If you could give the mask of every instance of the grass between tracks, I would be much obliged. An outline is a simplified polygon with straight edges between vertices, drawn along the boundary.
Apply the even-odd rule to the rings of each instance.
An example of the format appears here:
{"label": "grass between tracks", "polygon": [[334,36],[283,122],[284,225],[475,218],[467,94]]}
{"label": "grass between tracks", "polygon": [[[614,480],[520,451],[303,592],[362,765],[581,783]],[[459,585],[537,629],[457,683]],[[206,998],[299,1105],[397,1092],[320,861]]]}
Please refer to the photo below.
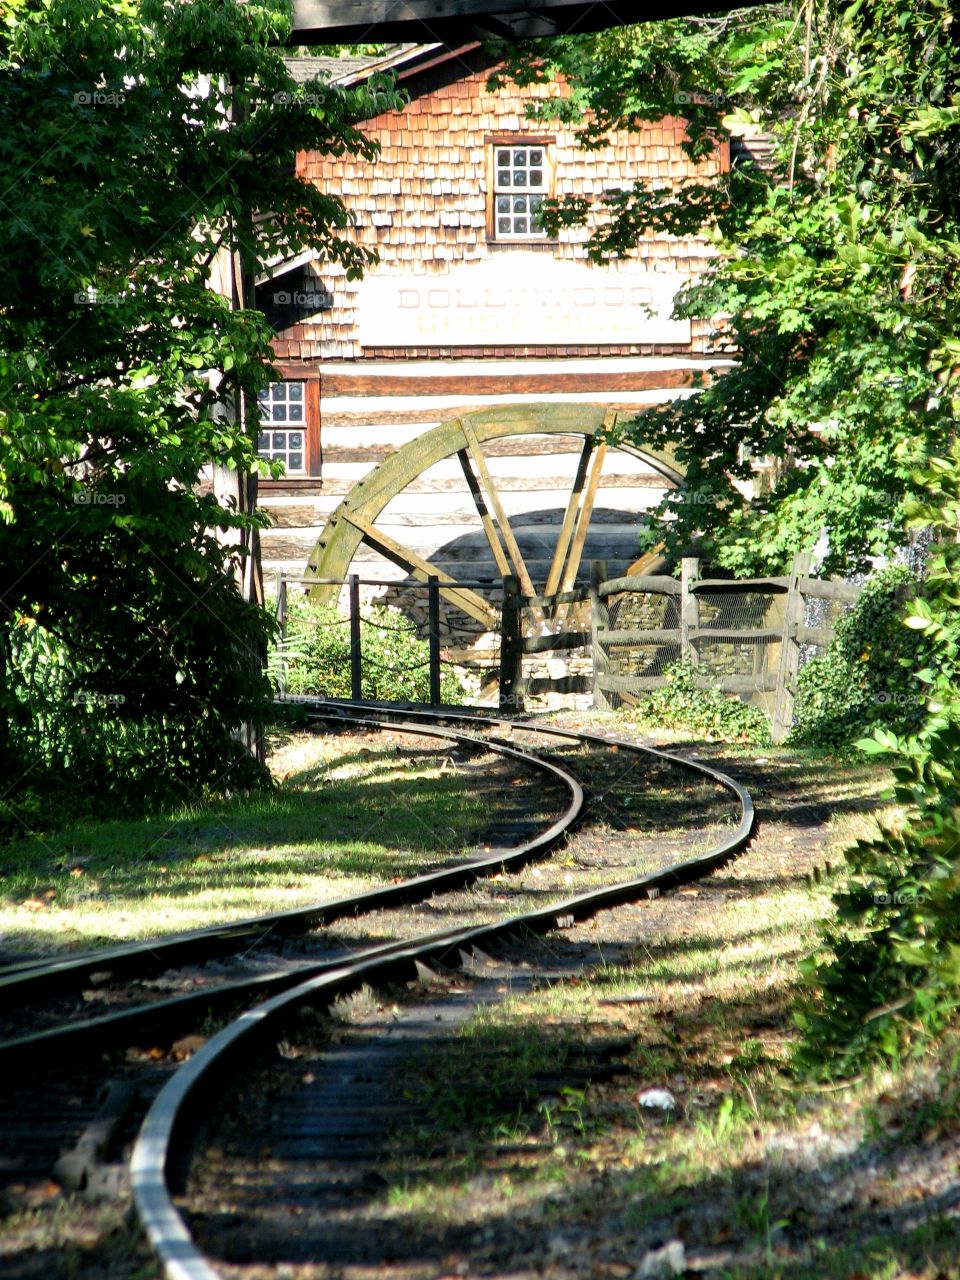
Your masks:
{"label": "grass between tracks", "polygon": [[469,847],[484,824],[484,803],[444,762],[443,752],[393,749],[365,736],[329,737],[299,733],[274,738],[269,762],[279,787],[272,793],[224,800],[141,821],[84,822],[50,835],[29,834],[0,846],[0,951],[8,960],[20,952],[70,950],[186,930],[231,919],[323,901],[419,872],[432,862]]}
{"label": "grass between tracks", "polygon": [[[470,1260],[483,1274],[627,1277],[688,1273],[726,1280],[942,1280],[960,1277],[960,1102],[958,1043],[944,1043],[919,1062],[832,1090],[817,1090],[791,1075],[792,1003],[800,979],[798,963],[816,947],[818,923],[828,916],[834,871],[812,883],[806,874],[870,828],[882,778],[861,766],[819,763],[820,785],[806,808],[777,801],[814,763],[808,756],[767,749],[759,772],[755,753],[743,752],[741,775],[757,794],[762,830],[749,853],[714,880],[647,907],[646,938],[623,963],[597,965],[579,981],[569,981],[485,1010],[441,1054],[433,1043],[429,1063],[411,1062],[412,1094],[431,1108],[432,1121],[399,1134],[386,1213],[437,1239],[458,1229],[468,1234]],[[584,1049],[627,1035],[631,1047],[615,1079],[564,1088],[543,1085]],[[664,1108],[644,1104],[649,1090],[665,1091]],[[846,813],[827,821],[822,812],[832,798]]]}

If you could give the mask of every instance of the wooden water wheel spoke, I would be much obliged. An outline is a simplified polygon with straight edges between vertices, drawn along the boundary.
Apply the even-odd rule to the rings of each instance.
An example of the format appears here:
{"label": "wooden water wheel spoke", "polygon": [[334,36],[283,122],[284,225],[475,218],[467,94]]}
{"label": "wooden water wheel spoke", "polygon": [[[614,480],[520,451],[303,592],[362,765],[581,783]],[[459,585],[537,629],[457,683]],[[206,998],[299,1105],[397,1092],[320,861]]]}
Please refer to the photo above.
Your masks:
{"label": "wooden water wheel spoke", "polygon": [[459,425],[462,431],[470,457],[475,465],[488,501],[496,519],[499,531],[521,586],[522,593],[529,597],[536,596],[535,588],[522,556],[508,518],[495,486],[480,445],[474,432],[468,423],[459,420]]}
{"label": "wooden water wheel spoke", "polygon": [[549,596],[556,593],[560,582],[576,520],[581,497],[586,479],[588,465],[594,446],[594,436],[586,436],[578,463],[577,470],[546,581],[544,595]]}
{"label": "wooden water wheel spoke", "polygon": [[453,577],[428,560],[388,535],[357,514],[348,512],[344,516],[361,534],[364,542],[419,579],[426,582],[430,576],[438,577],[440,594],[467,614],[488,627],[495,628],[499,622],[499,615],[480,595],[467,588],[459,586]]}
{"label": "wooden water wheel spoke", "polygon": [[458,451],[458,457],[468,487],[497,567],[502,577],[510,574],[510,566],[495,526],[484,501],[483,494],[472,468],[468,451],[466,449]]}
{"label": "wooden water wheel spoke", "polygon": [[[585,440],[544,592],[547,597],[568,592],[574,587],[582,558],[608,448],[606,440],[591,435]],[[612,411],[605,415],[601,429],[605,432],[615,424],[617,414]],[[557,619],[569,611],[569,607],[555,607],[551,614]]]}
{"label": "wooden water wheel spoke", "polygon": [[577,517],[576,527],[571,544],[569,554],[560,587],[561,593],[571,590],[575,582],[581,560],[598,487],[607,450],[606,441],[601,441],[596,448],[591,461],[589,477]]}

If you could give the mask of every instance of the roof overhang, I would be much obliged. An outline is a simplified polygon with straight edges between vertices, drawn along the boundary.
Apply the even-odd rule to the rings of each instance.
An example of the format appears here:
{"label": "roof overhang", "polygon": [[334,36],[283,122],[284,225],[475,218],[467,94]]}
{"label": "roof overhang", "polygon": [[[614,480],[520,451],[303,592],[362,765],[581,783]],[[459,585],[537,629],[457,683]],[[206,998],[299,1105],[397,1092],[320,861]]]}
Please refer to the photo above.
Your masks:
{"label": "roof overhang", "polygon": [[450,42],[497,37],[513,40],[586,32],[668,18],[758,6],[758,0],[740,0],[736,3],[700,2],[693,0],[484,0],[293,0],[294,24],[289,44],[300,45],[378,41]]}

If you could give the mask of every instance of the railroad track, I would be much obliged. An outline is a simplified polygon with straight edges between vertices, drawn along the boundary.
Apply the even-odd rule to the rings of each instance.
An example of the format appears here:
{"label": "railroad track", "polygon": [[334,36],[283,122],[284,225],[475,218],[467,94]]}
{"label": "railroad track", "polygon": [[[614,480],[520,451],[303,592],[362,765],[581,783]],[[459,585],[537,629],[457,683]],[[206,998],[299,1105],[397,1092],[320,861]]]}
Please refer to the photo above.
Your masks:
{"label": "railroad track", "polygon": [[[708,766],[599,736],[479,714],[434,714],[418,709],[369,708],[305,700],[303,713],[312,721],[434,738],[464,751],[493,752],[565,789],[560,811],[534,835],[514,845],[355,898],[197,933],[144,949],[126,947],[54,966],[30,963],[0,971],[0,1003],[26,991],[62,997],[107,968],[113,975],[153,972],[167,964],[244,952],[268,939],[301,934],[338,921],[347,932],[345,950],[280,970],[263,972],[182,997],[56,1026],[0,1044],[0,1065],[15,1071],[55,1049],[102,1050],[107,1043],[123,1044],[145,1027],[172,1033],[188,1014],[261,1000],[204,1042],[177,1071],[151,1063],[153,1090],[162,1085],[140,1129],[130,1167],[133,1194],[143,1228],[169,1276],[207,1278],[220,1274],[204,1257],[176,1207],[169,1182],[183,1167],[196,1123],[218,1084],[283,1032],[300,1009],[321,1008],[363,986],[407,981],[427,971],[475,964],[499,948],[513,951],[603,910],[687,884],[716,870],[747,845],[755,821],[750,796],[736,782]],[[443,896],[490,876],[503,878],[562,845],[585,810],[609,823],[612,810],[602,791],[611,758],[646,770],[683,771],[693,784],[717,788],[733,801],[736,822],[707,848],[682,859],[529,908],[505,915],[501,893],[489,889],[482,922],[361,946],[347,935],[359,912],[368,911],[398,929],[396,908]],[[112,1109],[109,1095],[72,1157],[82,1166],[84,1141],[91,1150],[105,1128],[115,1137],[129,1108],[122,1084],[115,1083]],[[592,760],[586,799],[577,775],[584,775],[584,754]],[[608,876],[611,868],[599,858],[596,876]],[[402,926],[410,930],[409,910]]]}
{"label": "railroad track", "polygon": [[[40,1002],[46,1000],[50,1026],[0,1038],[0,1072],[15,1073],[57,1053],[69,1053],[75,1062],[85,1053],[100,1053],[146,1032],[155,1040],[175,1032],[192,1018],[218,1012],[246,999],[272,995],[342,963],[349,953],[334,944],[332,956],[280,965],[270,963],[286,940],[312,934],[311,949],[317,951],[317,931],[339,921],[416,903],[545,856],[567,834],[583,812],[584,797],[579,782],[568,770],[530,750],[436,726],[337,712],[336,721],[342,726],[371,728],[435,740],[470,753],[482,752],[523,767],[546,788],[540,799],[548,817],[498,823],[487,834],[487,844],[498,835],[502,840],[487,851],[402,881],[318,905],[268,914],[159,940],[101,949],[68,959],[26,961],[0,968],[0,1020],[6,1012],[9,1021],[37,1020]],[[257,960],[256,971],[203,983],[198,989],[168,997],[156,996],[95,1017],[84,1016],[86,1004],[77,996],[93,982],[102,993],[186,965],[197,966],[240,955]],[[517,843],[502,844],[503,835],[526,834],[531,825],[536,831]],[[396,944],[386,943],[376,951],[387,956]]]}

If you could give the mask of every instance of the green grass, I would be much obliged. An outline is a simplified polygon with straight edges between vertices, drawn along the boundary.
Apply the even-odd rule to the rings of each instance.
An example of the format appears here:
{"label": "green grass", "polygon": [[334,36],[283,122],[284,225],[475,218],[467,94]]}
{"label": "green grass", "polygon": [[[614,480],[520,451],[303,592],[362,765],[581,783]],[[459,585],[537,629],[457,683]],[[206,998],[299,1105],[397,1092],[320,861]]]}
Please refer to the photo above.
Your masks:
{"label": "green grass", "polygon": [[[763,804],[765,821],[755,848],[716,881],[732,890],[689,919],[677,914],[659,931],[651,908],[647,933],[627,963],[598,965],[585,980],[548,987],[489,1009],[444,1049],[433,1045],[427,1076],[410,1064],[419,1102],[437,1103],[429,1142],[397,1151],[390,1214],[438,1233],[454,1225],[524,1236],[532,1255],[541,1256],[559,1230],[576,1251],[580,1238],[619,1242],[618,1264],[634,1270],[653,1243],[679,1237],[690,1251],[714,1252],[719,1260],[703,1272],[717,1280],[960,1280],[960,1221],[940,1211],[945,1176],[955,1182],[955,1146],[960,1129],[957,1047],[941,1045],[916,1064],[835,1089],[815,1089],[791,1074],[792,1004],[799,982],[798,962],[817,945],[819,924],[828,916],[834,871],[814,884],[782,861],[784,839],[800,839],[808,814],[788,793],[803,790],[812,758],[765,747],[763,754],[782,781]],[[821,760],[817,808],[836,806],[827,841],[807,854],[842,866],[841,847],[867,830],[886,778],[876,770]],[[621,1078],[553,1098],[548,1116],[536,1082],[545,1058],[559,1074],[579,1041],[627,1031],[634,1041]],[[481,1100],[480,1125],[466,1132],[461,1113],[471,1108],[471,1090],[456,1093],[465,1074],[496,1086]],[[671,1089],[678,1106],[662,1117],[639,1108],[636,1098],[650,1087]],[[930,1170],[931,1187],[901,1177],[900,1162]],[[497,1141],[528,1144],[522,1161]],[[836,1212],[829,1207],[835,1187],[848,1195]],[[574,1255],[564,1261],[575,1272],[586,1256]],[[510,1103],[497,1109],[497,1090],[504,1090]],[[858,1182],[865,1167],[877,1172]]]}
{"label": "green grass", "polygon": [[350,739],[299,734],[274,748],[272,763],[279,780],[275,792],[233,798],[139,821],[82,822],[51,835],[29,834],[0,846],[0,948],[3,953],[73,948],[165,934],[230,919],[319,902],[410,875],[469,847],[483,824],[481,805],[454,774],[441,772],[436,756],[357,747]]}

